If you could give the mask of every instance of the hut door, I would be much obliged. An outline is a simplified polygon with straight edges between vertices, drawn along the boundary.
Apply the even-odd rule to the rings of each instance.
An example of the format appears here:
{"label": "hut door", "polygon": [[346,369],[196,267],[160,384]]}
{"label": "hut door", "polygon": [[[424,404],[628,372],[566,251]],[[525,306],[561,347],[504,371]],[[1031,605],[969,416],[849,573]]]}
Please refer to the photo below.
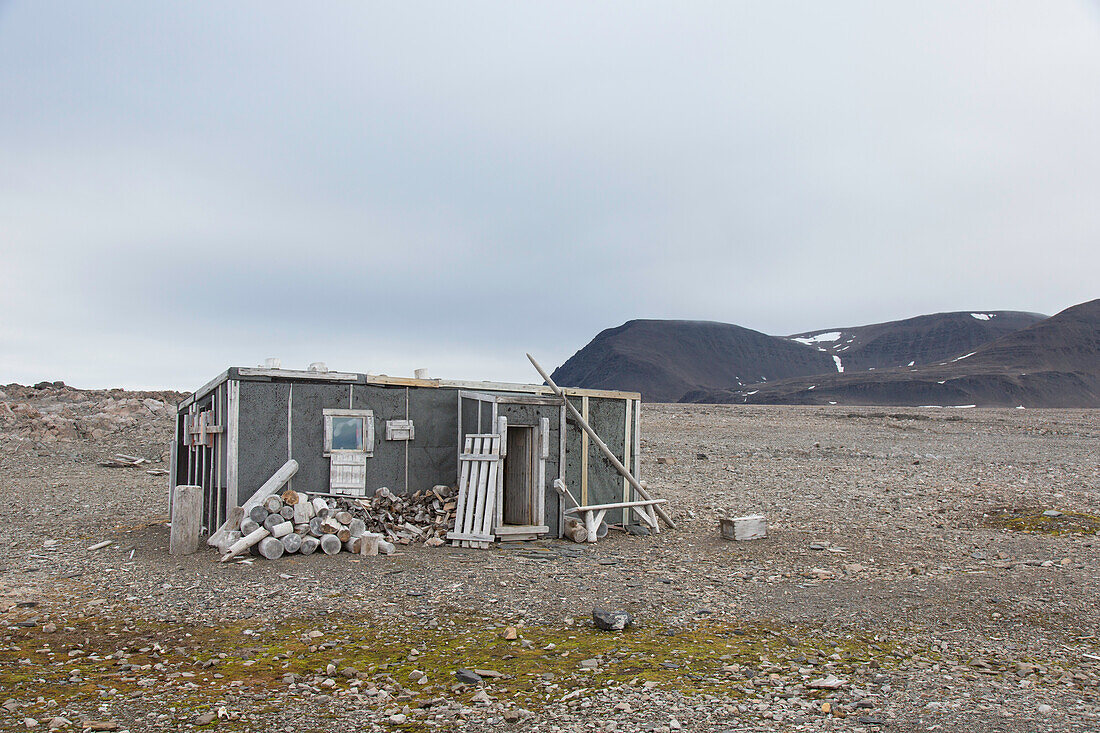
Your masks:
{"label": "hut door", "polygon": [[536,470],[535,461],[535,428],[531,426],[507,425],[507,448],[504,471],[503,492],[503,523],[510,525],[537,525],[535,479]]}

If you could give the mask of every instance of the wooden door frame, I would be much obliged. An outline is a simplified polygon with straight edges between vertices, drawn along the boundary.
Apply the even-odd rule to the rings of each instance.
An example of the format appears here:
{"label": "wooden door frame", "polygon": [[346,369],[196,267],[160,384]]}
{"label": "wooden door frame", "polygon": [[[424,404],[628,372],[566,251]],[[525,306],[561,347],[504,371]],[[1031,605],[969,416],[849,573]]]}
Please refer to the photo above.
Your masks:
{"label": "wooden door frame", "polygon": [[[501,541],[535,539],[550,532],[546,521],[546,493],[545,460],[542,456],[544,441],[549,439],[542,436],[542,421],[547,418],[540,418],[540,424],[524,426],[532,427],[534,441],[532,470],[534,495],[533,499],[537,523],[532,525],[506,525],[503,521],[503,481],[504,469],[498,472],[493,531]],[[501,437],[503,459],[506,461],[507,422],[502,425],[499,407],[503,405],[532,405],[554,407],[559,410],[559,424],[564,422],[565,407],[562,401],[556,397],[545,397],[529,395],[499,394],[461,389],[458,394],[458,445],[461,446],[463,437],[462,414],[462,399],[470,399],[491,405],[491,422],[494,432],[501,434],[502,426],[504,431]],[[564,431],[559,429],[559,455],[564,457],[565,445]],[[559,459],[559,474],[564,470],[563,460]]]}

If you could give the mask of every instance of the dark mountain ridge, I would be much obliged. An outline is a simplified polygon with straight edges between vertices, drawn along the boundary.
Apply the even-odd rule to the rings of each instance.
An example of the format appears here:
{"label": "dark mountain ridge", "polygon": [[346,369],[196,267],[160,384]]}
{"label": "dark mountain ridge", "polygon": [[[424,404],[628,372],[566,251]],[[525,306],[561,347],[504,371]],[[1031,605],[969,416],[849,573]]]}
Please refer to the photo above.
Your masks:
{"label": "dark mountain ridge", "polygon": [[647,401],[673,401],[808,404],[961,404],[1051,406],[1092,406],[1099,363],[1094,345],[1098,337],[1093,318],[1097,300],[1065,310],[1054,318],[1018,311],[967,311],[932,314],[886,323],[805,332],[788,337],[771,336],[731,324],[695,321],[634,320],[602,332],[552,374],[556,382],[568,386],[639,391]]}
{"label": "dark mountain ridge", "polygon": [[793,335],[790,339],[825,350],[840,359],[845,372],[921,365],[946,359],[972,351],[989,342],[1037,323],[1047,317],[1041,314],[1009,311],[976,311],[972,312],[951,312],[923,315],[907,319],[863,326],[829,329]]}
{"label": "dark mountain ridge", "polygon": [[1058,314],[955,357],[930,364],[869,371],[814,375],[748,386],[734,390],[701,390],[684,396],[684,401],[717,403],[780,404],[829,404],[1036,407],[1100,407],[1100,298],[1066,309]]}
{"label": "dark mountain ridge", "polygon": [[695,321],[633,320],[618,327],[604,330],[551,375],[559,385],[641,392],[647,401],[675,402],[690,391],[719,388],[734,388],[744,384],[822,372],[835,368],[830,355],[798,343],[730,324]]}

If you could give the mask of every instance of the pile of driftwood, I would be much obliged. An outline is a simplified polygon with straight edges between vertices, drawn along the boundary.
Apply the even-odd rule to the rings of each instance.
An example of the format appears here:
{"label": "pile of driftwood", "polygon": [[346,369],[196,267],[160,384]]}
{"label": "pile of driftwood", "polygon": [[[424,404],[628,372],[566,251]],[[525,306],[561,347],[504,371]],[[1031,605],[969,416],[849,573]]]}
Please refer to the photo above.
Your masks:
{"label": "pile of driftwood", "polygon": [[369,531],[383,534],[388,541],[400,544],[422,541],[430,546],[444,545],[447,532],[454,528],[457,503],[457,490],[453,487],[438,485],[429,490],[418,491],[409,496],[399,496],[384,488],[378,489],[370,499],[351,500],[340,498],[336,500],[337,507],[350,511],[355,517],[364,520]]}
{"label": "pile of driftwood", "polygon": [[241,514],[237,530],[227,530],[217,541],[216,546],[222,554],[223,563],[247,550],[269,559],[276,559],[285,554],[310,554],[319,551],[332,556],[343,551],[366,555],[392,554],[395,549],[394,544],[385,540],[381,533],[369,532],[364,520],[355,516],[345,508],[341,508],[334,499],[287,490],[282,493],[268,496],[261,502],[249,508],[247,513],[234,511],[231,515]]}
{"label": "pile of driftwood", "polygon": [[[310,554],[319,551],[332,556],[343,551],[364,555],[393,554],[396,545],[421,541],[431,546],[444,545],[443,537],[453,527],[456,502],[454,487],[439,486],[405,497],[396,495],[385,488],[378,489],[370,500],[314,495],[283,488],[298,469],[297,463],[291,459],[241,506],[231,508],[227,520],[206,541],[222,554],[221,561],[225,562],[247,551],[274,560],[285,554]],[[201,505],[201,487],[180,486],[176,488],[173,510],[172,551],[177,555],[192,551],[192,538],[198,531],[198,509]]]}

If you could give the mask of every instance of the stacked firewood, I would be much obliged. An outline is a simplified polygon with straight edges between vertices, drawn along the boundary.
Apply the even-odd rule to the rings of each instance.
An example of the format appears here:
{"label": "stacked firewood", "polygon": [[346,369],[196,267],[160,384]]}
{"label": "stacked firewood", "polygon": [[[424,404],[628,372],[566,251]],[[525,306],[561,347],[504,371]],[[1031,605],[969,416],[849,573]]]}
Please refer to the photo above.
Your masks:
{"label": "stacked firewood", "polygon": [[457,502],[457,490],[453,487],[438,485],[429,490],[418,491],[409,496],[396,495],[387,488],[378,489],[371,498],[352,500],[340,498],[336,500],[337,507],[351,512],[355,517],[363,520],[369,531],[383,534],[388,541],[399,544],[422,542],[431,546],[444,545],[446,533],[454,528]]}
{"label": "stacked firewood", "polygon": [[408,497],[397,496],[385,488],[379,489],[371,499],[314,496],[290,490],[268,496],[247,509],[235,508],[226,525],[213,540],[226,561],[246,551],[275,560],[285,554],[312,554],[318,550],[331,556],[344,551],[364,555],[393,554],[396,544],[423,542],[431,546],[443,546],[446,533],[453,528],[456,502],[455,491],[452,487],[437,486],[430,490],[419,491]]}

